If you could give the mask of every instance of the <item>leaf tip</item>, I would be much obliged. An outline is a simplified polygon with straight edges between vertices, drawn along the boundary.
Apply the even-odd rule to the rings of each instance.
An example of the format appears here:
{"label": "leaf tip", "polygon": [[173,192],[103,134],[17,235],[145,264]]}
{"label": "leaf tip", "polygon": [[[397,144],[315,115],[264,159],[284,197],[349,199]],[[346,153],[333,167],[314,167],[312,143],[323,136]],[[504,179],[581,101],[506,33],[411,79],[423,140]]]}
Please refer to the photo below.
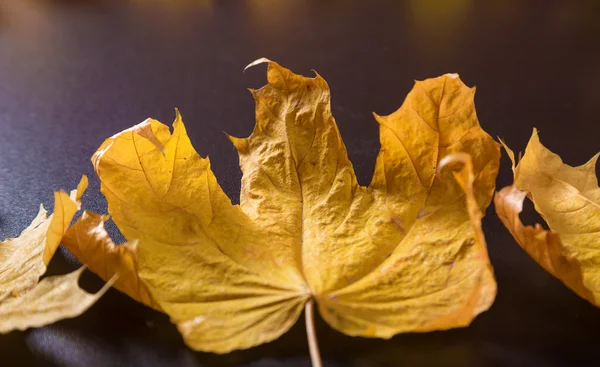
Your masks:
{"label": "leaf tip", "polygon": [[80,181],[76,188],[74,198],[75,198],[74,202],[79,203],[81,199],[81,198],[87,189],[89,184],[89,181],[87,175],[83,174]]}
{"label": "leaf tip", "polygon": [[273,62],[269,59],[264,57],[255,60],[248,64],[243,70],[243,72],[244,72],[251,67],[255,66],[262,63],[269,63]]}
{"label": "leaf tip", "polygon": [[226,136],[240,153],[247,151],[248,145],[247,140],[248,139],[235,137],[225,132],[223,132]]}
{"label": "leaf tip", "polygon": [[511,160],[513,173],[515,172],[516,162],[514,153],[507,145],[504,140],[499,137],[498,138],[498,139],[500,143],[506,152],[510,159]]}
{"label": "leaf tip", "polygon": [[372,114],[377,123],[381,126],[384,126],[385,124],[384,122],[384,118],[376,113],[377,112],[372,112]]}
{"label": "leaf tip", "polygon": [[539,142],[539,131],[535,126],[532,131],[531,141],[532,140],[538,140]]}

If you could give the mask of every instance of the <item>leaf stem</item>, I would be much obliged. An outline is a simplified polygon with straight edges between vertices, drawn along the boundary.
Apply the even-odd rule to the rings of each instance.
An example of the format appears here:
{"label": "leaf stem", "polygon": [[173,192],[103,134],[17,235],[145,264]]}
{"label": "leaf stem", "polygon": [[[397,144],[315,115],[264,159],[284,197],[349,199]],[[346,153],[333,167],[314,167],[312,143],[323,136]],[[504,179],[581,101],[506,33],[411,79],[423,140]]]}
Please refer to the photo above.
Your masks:
{"label": "leaf stem", "polygon": [[314,367],[322,367],[322,363],[319,350],[315,329],[314,324],[313,309],[314,311],[314,301],[311,297],[307,302],[305,306],[305,315],[306,327],[309,349],[312,365]]}

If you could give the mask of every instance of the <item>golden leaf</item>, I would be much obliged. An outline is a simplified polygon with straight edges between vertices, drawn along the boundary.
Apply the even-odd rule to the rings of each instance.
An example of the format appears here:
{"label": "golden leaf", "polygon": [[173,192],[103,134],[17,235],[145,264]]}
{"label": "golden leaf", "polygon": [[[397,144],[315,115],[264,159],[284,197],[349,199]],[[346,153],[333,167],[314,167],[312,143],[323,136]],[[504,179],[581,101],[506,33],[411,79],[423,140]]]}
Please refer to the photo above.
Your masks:
{"label": "golden leaf", "polygon": [[38,283],[39,279],[45,272],[49,262],[60,243],[63,235],[79,207],[79,200],[87,186],[87,177],[83,176],[78,188],[71,193],[71,197],[62,191],[55,193],[54,215],[48,216],[46,210],[41,206],[38,214],[29,227],[24,230],[18,238],[12,238],[0,243],[0,333],[6,333],[16,329],[22,330],[31,327],[38,327],[62,319],[79,315],[92,305],[111,285],[108,284],[96,294],[90,295],[79,288],[77,281],[82,269],[66,275],[47,278]]}
{"label": "golden leaf", "polygon": [[[553,153],[541,144],[535,129],[524,154],[516,168],[513,152],[505,145],[507,151],[513,162],[514,184],[504,188],[496,194],[494,199],[497,214],[522,248],[547,271],[559,279],[579,295],[595,305],[600,305],[600,290],[598,274],[600,259],[597,254],[600,247],[600,192],[595,171],[598,154],[581,166],[574,167],[564,164],[559,156]],[[524,226],[519,217],[526,195],[533,201],[536,210],[546,221],[551,230],[546,230],[540,225]]]}
{"label": "golden leaf", "polygon": [[[138,240],[137,250],[139,274],[154,299],[179,327],[187,344],[195,349],[223,353],[236,349],[251,347],[277,338],[294,324],[305,305],[317,301],[321,314],[331,326],[349,335],[388,338],[400,332],[437,330],[468,325],[475,316],[491,306],[497,290],[480,225],[481,212],[490,204],[499,162],[499,146],[480,128],[473,105],[474,89],[466,87],[454,73],[416,83],[401,108],[390,116],[375,116],[380,125],[382,147],[377,159],[373,180],[369,187],[359,186],[330,109],[328,84],[318,75],[314,78],[301,77],[267,59],[252,63],[268,62],[268,85],[252,92],[256,102],[256,127],[248,139],[229,137],[238,150],[243,174],[240,205],[232,205],[210,169],[210,161],[199,156],[193,148],[178,111],[171,134],[168,127],[151,118],[106,140],[92,158],[112,218],[128,240]],[[455,174],[459,184],[448,170],[437,171],[443,158],[449,155],[448,161],[463,165]],[[104,261],[87,255],[88,261]]]}

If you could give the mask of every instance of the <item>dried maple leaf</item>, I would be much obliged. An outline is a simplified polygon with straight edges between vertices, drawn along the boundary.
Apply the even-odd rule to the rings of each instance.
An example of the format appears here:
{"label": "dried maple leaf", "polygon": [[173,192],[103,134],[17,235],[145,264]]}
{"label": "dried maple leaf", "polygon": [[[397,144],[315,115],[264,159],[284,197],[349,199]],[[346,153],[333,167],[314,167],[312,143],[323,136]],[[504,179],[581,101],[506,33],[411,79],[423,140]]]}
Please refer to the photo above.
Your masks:
{"label": "dried maple leaf", "polygon": [[79,209],[81,196],[87,187],[87,177],[83,176],[77,190],[73,190],[70,196],[63,191],[55,192],[54,214],[48,217],[46,210],[41,206],[38,214],[29,227],[24,230],[18,238],[12,238],[0,243],[0,333],[6,333],[16,329],[21,330],[31,327],[39,327],[63,319],[77,316],[85,311],[110,287],[110,283],[95,294],[89,294],[78,287],[78,279],[83,268],[66,275],[48,277],[38,283],[40,277],[45,273],[46,269],[73,217]]}
{"label": "dried maple leaf", "polygon": [[[328,324],[349,335],[388,338],[400,332],[437,330],[468,325],[475,316],[491,306],[497,290],[480,225],[481,214],[491,200],[500,157],[499,146],[480,128],[473,105],[474,89],[466,87],[454,73],[416,83],[401,108],[390,116],[379,117],[382,146],[370,187],[359,186],[330,109],[328,85],[320,76],[308,78],[297,75],[275,63],[262,58],[253,64],[268,62],[268,85],[252,92],[256,102],[256,127],[248,139],[230,138],[238,151],[243,174],[240,205],[232,205],[210,169],[210,161],[199,156],[193,148],[178,112],[172,131],[157,120],[147,120],[104,141],[92,159],[113,219],[128,240],[138,240],[136,268],[152,298],[177,325],[188,345],[195,349],[223,353],[236,349],[251,347],[277,338],[294,324],[305,305],[310,320],[314,299]],[[443,158],[449,155],[448,162],[462,162],[462,168],[455,172],[459,184],[448,170],[437,172]],[[102,267],[106,259],[87,255],[89,267]],[[92,240],[87,247],[74,241],[70,246],[88,250],[103,243]]]}
{"label": "dried maple leaf", "polygon": [[[600,286],[598,280],[600,237],[600,190],[595,172],[598,154],[581,166],[574,167],[564,164],[559,156],[553,153],[541,144],[535,129],[524,154],[515,168],[514,152],[504,145],[513,163],[514,183],[496,193],[494,200],[497,214],[522,248],[547,271],[559,279],[580,296],[597,306],[600,306]],[[551,230],[546,230],[540,225],[524,226],[519,217],[526,196],[532,200],[536,210],[546,221]]]}

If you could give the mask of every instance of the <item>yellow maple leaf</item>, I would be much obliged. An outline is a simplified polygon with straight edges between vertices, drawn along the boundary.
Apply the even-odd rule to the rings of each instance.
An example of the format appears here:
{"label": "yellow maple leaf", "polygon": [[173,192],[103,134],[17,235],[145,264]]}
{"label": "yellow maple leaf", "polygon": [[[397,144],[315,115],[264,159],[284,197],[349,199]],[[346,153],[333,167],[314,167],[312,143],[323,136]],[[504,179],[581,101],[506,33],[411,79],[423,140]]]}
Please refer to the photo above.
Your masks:
{"label": "yellow maple leaf", "polygon": [[[229,137],[238,151],[243,174],[240,205],[232,205],[210,169],[210,161],[199,156],[192,146],[178,111],[172,130],[151,118],[106,140],[92,158],[112,218],[128,240],[138,240],[136,268],[153,299],[178,327],[188,345],[194,349],[222,353],[274,340],[293,325],[306,304],[309,333],[314,300],[323,317],[331,326],[349,335],[388,338],[400,332],[419,332],[465,326],[478,314],[489,308],[495,298],[496,286],[480,224],[481,213],[491,201],[500,155],[498,144],[480,128],[473,104],[474,88],[467,88],[454,73],[418,82],[397,112],[385,117],[375,116],[380,125],[381,146],[370,187],[359,186],[331,112],[328,85],[318,74],[315,78],[301,77],[269,60],[261,59],[252,64],[268,62],[268,85],[252,92],[256,102],[256,127],[248,139]],[[460,165],[455,172],[440,170],[442,158]],[[105,259],[87,255],[87,263],[96,262],[101,266]],[[85,248],[75,241],[71,246]]]}
{"label": "yellow maple leaf", "polygon": [[[600,259],[597,254],[600,244],[600,190],[595,172],[598,154],[581,166],[573,167],[563,163],[560,157],[549,150],[541,144],[535,129],[523,157],[515,168],[514,153],[505,145],[507,151],[513,163],[514,183],[497,192],[494,199],[497,214],[519,244],[527,253],[547,271],[559,279],[580,296],[595,305],[600,305],[600,286],[598,280],[598,266]],[[536,210],[548,224],[550,230],[546,230],[540,225],[524,226],[519,217],[526,196],[532,200]]]}
{"label": "yellow maple leaf", "polygon": [[49,217],[42,205],[37,216],[18,238],[10,238],[0,243],[0,333],[6,333],[16,329],[21,330],[32,327],[39,327],[63,319],[77,316],[85,311],[110,287],[110,283],[95,294],[89,294],[78,287],[78,280],[83,268],[66,275],[48,277],[38,283],[40,277],[45,273],[46,269],[73,217],[79,209],[81,196],[87,187],[87,177],[83,176],[77,190],[73,190],[70,196],[63,191],[55,192],[54,213]]}

